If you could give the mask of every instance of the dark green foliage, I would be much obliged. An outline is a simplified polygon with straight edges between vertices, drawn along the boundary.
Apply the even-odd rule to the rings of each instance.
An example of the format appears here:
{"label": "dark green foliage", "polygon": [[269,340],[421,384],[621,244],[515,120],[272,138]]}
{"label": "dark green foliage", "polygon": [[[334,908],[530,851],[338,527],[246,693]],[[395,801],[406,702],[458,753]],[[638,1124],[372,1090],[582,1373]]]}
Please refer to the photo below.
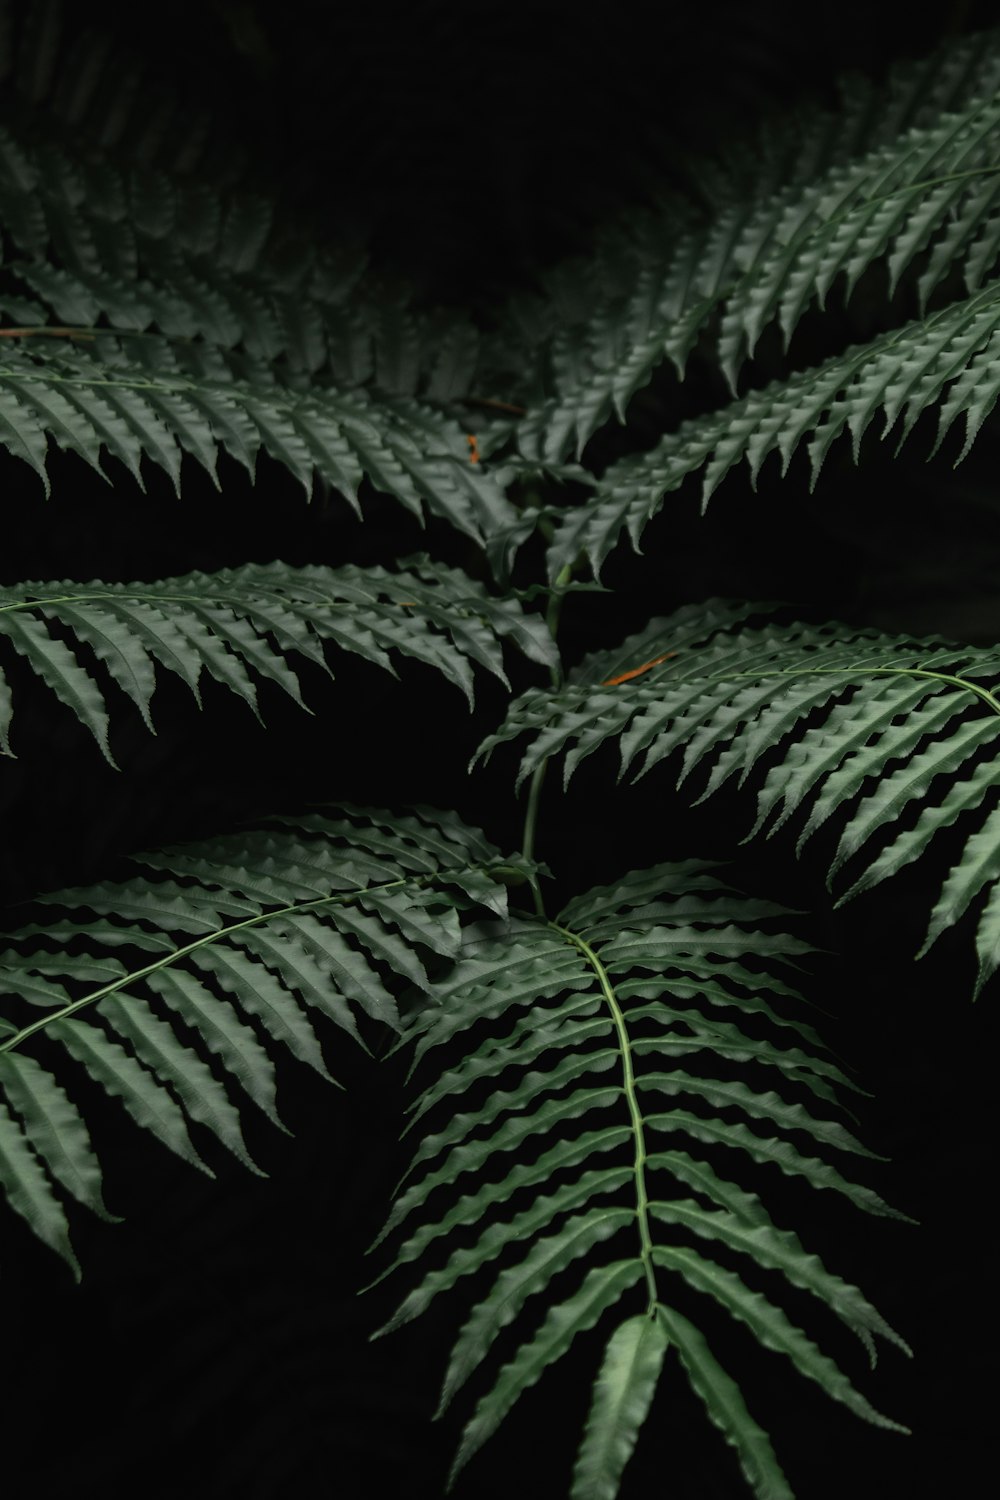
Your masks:
{"label": "dark green foliage", "polygon": [[[665,1371],[682,1372],[761,1500],[793,1494],[753,1402],[710,1347],[713,1304],[861,1418],[897,1432],[779,1300],[780,1280],[856,1333],[874,1363],[875,1335],[909,1353],[907,1342],[764,1201],[782,1177],[874,1216],[903,1219],[854,1169],[870,1160],[843,1101],[865,1091],[825,1044],[808,999],[816,960],[807,914],[746,890],[743,845],[812,853],[832,831],[827,883],[843,903],[923,859],[934,888],[922,952],[974,913],[979,990],[1000,965],[1000,812],[996,800],[1000,662],[994,648],[799,619],[781,604],[711,599],[682,607],[566,669],[556,640],[563,601],[600,588],[624,531],[638,552],[667,496],[698,480],[703,505],[744,459],[755,483],[773,453],[803,501],[844,435],[863,465],[876,432],[965,458],[1000,396],[1000,37],[967,38],[875,85],[849,81],[840,101],[702,166],[699,192],[674,191],[608,227],[594,246],[487,320],[436,306],[371,266],[353,233],[331,244],[240,165],[131,129],[135,107],[94,52],[74,92],[56,65],[59,8],[44,6],[15,39],[19,93],[0,129],[0,426],[9,509],[39,506],[74,473],[141,496],[166,478],[175,493],[266,464],[362,531],[385,497],[428,528],[427,551],[370,564],[247,562],[151,581],[16,582],[0,589],[0,749],[19,754],[20,694],[41,696],[56,726],[68,707],[123,776],[133,771],[135,712],[153,733],[156,694],[221,684],[259,716],[258,692],[276,687],[331,728],[330,804],[296,811],[295,787],[247,827],[134,855],[127,875],[42,894],[9,914],[0,966],[0,1176],[13,1209],[78,1272],[66,1200],[110,1218],[83,1102],[94,1085],[179,1157],[209,1172],[198,1145],[212,1136],[256,1172],[242,1129],[247,1099],[282,1129],[275,1086],[289,1054],[332,1082],[346,1046],[408,1048],[421,1089],[409,1107],[416,1152],[382,1232],[398,1241],[387,1275],[408,1286],[385,1332],[418,1317],[443,1292],[472,1300],[445,1373],[441,1412],[471,1379],[478,1387],[451,1479],[497,1430],[515,1403],[591,1329],[602,1347],[576,1459],[565,1464],[573,1500],[613,1500]],[[405,675],[412,661],[473,697],[477,665],[511,694],[472,765],[527,735],[512,793],[529,782],[523,831],[500,849],[448,809],[353,806],[338,779],[336,744],[360,719],[350,689],[314,690],[318,676]],[[535,846],[548,761],[564,755],[563,794],[591,755],[615,798],[611,748],[622,778],[655,777],[665,799],[745,801],[729,871],[666,846],[653,868],[608,876],[549,919]],[[465,732],[458,718],[438,724],[382,678],[398,714],[391,751],[401,762]],[[693,415],[677,393],[699,380]],[[307,706],[295,669],[312,673]]]}
{"label": "dark green foliage", "polygon": [[[108,705],[101,685],[62,637],[68,631],[73,647],[85,646],[135,705],[151,730],[150,704],[158,671],[179,676],[198,698],[201,676],[215,677],[257,712],[255,679],[271,678],[304,708],[296,675],[284,658],[287,650],[326,668],[324,641],[393,672],[392,651],[427,663],[473,699],[472,662],[481,665],[506,683],[500,640],[509,636],[531,660],[550,665],[555,659],[552,640],[536,616],[526,616],[515,600],[494,598],[467,576],[420,556],[394,570],[257,565],[138,585],[61,583],[0,590],[0,633],[92,733],[108,759]],[[8,755],[12,703],[0,675],[0,743]]]}
{"label": "dark green foliage", "polygon": [[[505,911],[502,857],[453,818],[424,813],[402,818],[348,809],[342,819],[323,812],[273,820],[275,826],[134,857],[151,875],[39,897],[46,918],[8,934],[14,947],[0,957],[0,991],[44,1013],[12,1009],[4,1016],[0,1058],[4,1087],[18,1124],[5,1114],[4,1180],[12,1203],[45,1241],[76,1265],[52,1179],[100,1212],[100,1177],[84,1122],[57,1080],[24,1046],[43,1035],[75,1060],[145,1128],[184,1158],[208,1171],[189,1138],[184,1115],[211,1131],[252,1170],[257,1170],[243,1142],[237,1110],[203,1053],[217,1057],[227,1076],[278,1125],[269,1042],[330,1077],[307,1010],[315,1010],[360,1042],[351,1004],[393,1029],[399,1025],[394,989],[403,981],[426,993],[432,988],[421,954],[453,959],[461,944],[458,911],[469,905]],[[172,1030],[175,1016],[189,1028],[203,1055]]]}
{"label": "dark green foliage", "polygon": [[[836,1107],[835,1086],[856,1087],[822,1051],[811,1027],[775,1015],[771,1001],[799,999],[779,971],[807,946],[772,924],[786,914],[778,906],[741,897],[695,862],[639,872],[575,900],[554,920],[484,935],[416,1022],[418,1063],[462,1029],[471,1033],[467,1057],[419,1096],[413,1120],[437,1119],[413,1160],[420,1175],[398,1198],[387,1228],[408,1224],[447,1188],[463,1195],[437,1220],[411,1231],[392,1268],[435,1254],[435,1242],[470,1224],[480,1233],[475,1245],[459,1247],[404,1300],[389,1329],[420,1314],[434,1298],[516,1245],[528,1245],[519,1263],[500,1272],[459,1335],[445,1380],[442,1409],[480,1364],[505,1325],[574,1261],[593,1265],[570,1298],[552,1306],[542,1327],[508,1362],[465,1429],[456,1472],[495,1430],[518,1397],[611,1305],[640,1306],[635,1295],[645,1284],[646,1314],[618,1323],[606,1360],[638,1360],[643,1327],[659,1352],[642,1395],[629,1397],[639,1374],[601,1373],[574,1483],[574,1498],[615,1493],[670,1341],[683,1353],[688,1340],[673,1324],[664,1270],[716,1299],[762,1340],[866,1419],[888,1425],[776,1305],[748,1290],[716,1261],[670,1240],[678,1228],[747,1254],[822,1299],[870,1346],[873,1331],[901,1342],[855,1289],[832,1277],[791,1232],[778,1230],[758,1198],[717,1175],[699,1148],[718,1143],[843,1194],[870,1213],[891,1212],[872,1191],[850,1183],[828,1162],[795,1148],[795,1131],[809,1138],[808,1150],[865,1151],[839,1123],[811,1112]],[[705,1391],[706,1405],[737,1449],[748,1477],[768,1472],[778,1493],[789,1493],[771,1449],[744,1412],[723,1406]],[[765,1088],[687,1071],[724,1059],[740,1062]],[[486,1176],[496,1153],[522,1151],[527,1159],[499,1185]],[[479,1018],[514,1022],[476,1045]],[[515,1193],[532,1201],[513,1215],[508,1204]],[[500,1088],[499,1075],[518,1069],[516,1086]],[[490,1091],[469,1111],[462,1102],[484,1087]],[[661,1137],[679,1137],[681,1149],[660,1150]],[[770,1034],[753,1035],[763,1016]],[[552,1192],[554,1176],[573,1172]],[[680,1188],[705,1200],[673,1196]]]}

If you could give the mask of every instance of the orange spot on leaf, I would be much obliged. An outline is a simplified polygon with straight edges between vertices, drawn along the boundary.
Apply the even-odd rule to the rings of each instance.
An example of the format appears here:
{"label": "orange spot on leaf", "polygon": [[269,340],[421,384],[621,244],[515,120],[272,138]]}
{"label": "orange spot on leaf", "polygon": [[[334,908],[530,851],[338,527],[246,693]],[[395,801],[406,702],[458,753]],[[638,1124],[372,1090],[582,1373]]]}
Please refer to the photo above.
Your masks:
{"label": "orange spot on leaf", "polygon": [[635,668],[613,677],[604,681],[601,685],[606,686],[617,685],[633,679],[647,672],[653,667],[670,658],[676,657],[678,653],[674,652],[667,652]]}
{"label": "orange spot on leaf", "polygon": [[477,438],[474,434],[468,434],[466,439],[469,446],[469,463],[476,464],[480,462],[480,456]]}

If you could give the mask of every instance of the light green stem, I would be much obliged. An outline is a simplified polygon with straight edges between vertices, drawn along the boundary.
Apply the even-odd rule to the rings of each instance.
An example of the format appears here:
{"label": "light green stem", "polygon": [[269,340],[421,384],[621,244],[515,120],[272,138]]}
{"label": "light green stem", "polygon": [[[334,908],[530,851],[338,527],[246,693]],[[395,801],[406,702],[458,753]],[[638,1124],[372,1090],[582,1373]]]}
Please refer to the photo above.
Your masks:
{"label": "light green stem", "polygon": [[847,667],[794,667],[785,669],[759,670],[709,675],[705,681],[722,681],[747,679],[758,680],[765,677],[782,676],[787,677],[807,675],[842,675],[855,678],[859,672],[872,675],[908,676],[938,681],[972,693],[986,703],[992,711],[1000,715],[1000,700],[991,692],[966,678],[929,669],[898,667],[863,667],[859,669]]}
{"label": "light green stem", "polygon": [[447,871],[432,875],[408,876],[377,886],[372,886],[297,903],[264,912],[209,933],[134,971],[56,1010],[50,1012],[0,1043],[0,1054],[10,1051],[54,1021],[64,1019],[116,992],[176,962],[202,947],[228,938],[233,934],[285,915],[317,909],[328,905],[349,902],[374,893],[382,893],[408,884],[420,885],[436,879],[447,878]]}
{"label": "light green stem", "polygon": [[[537,817],[541,790],[544,782],[548,760],[547,756],[535,769],[530,783],[522,841],[522,850],[527,860],[533,860],[537,825]],[[540,909],[539,915],[545,915]]]}
{"label": "light green stem", "polygon": [[[135,589],[121,588],[117,590],[91,591],[87,593],[42,597],[0,605],[0,614],[18,612],[47,607],[108,601],[159,603],[174,602],[208,606],[221,604],[249,611],[253,605],[244,597],[219,593],[185,594],[146,593],[140,587]],[[284,603],[284,596],[276,592],[265,591],[264,596],[269,602]],[[331,602],[324,600],[309,600],[310,604],[330,606]]]}
{"label": "light green stem", "polygon": [[[548,761],[547,757],[536,767],[530,783],[522,843],[522,850],[527,861],[533,861],[539,807]],[[566,586],[572,577],[573,565],[568,563],[561,570],[555,580],[545,618],[551,637],[555,640]],[[546,914],[537,874],[529,877],[537,916],[544,918]],[[563,671],[561,663],[549,669],[552,689],[557,692],[563,683]]]}
{"label": "light green stem", "polygon": [[[1000,174],[1000,166],[994,165],[959,171],[902,185],[866,198],[852,198],[835,213],[817,223],[809,220],[784,248],[789,253],[798,251],[832,227],[839,224],[860,208],[872,207],[907,194],[921,193],[949,182]],[[734,281],[720,289],[721,298],[727,297],[741,285],[741,281]],[[746,281],[752,279],[754,272],[752,267],[741,280]]]}
{"label": "light green stem", "polygon": [[631,1045],[624,1014],[618,1002],[608,973],[595,950],[576,933],[550,922],[549,927],[578,949],[593,969],[615,1024],[622,1061],[624,1091],[629,1109],[635,1146],[633,1166],[637,1220],[640,1242],[640,1251],[648,1292],[647,1314],[651,1316],[659,1302],[653,1260],[653,1242],[650,1230],[648,1207],[649,1201],[644,1170],[647,1158],[642,1115],[637,1099]]}
{"label": "light green stem", "polygon": [[927,190],[950,182],[995,175],[1000,171],[1000,166],[994,165],[958,171],[920,180],[913,183],[901,185],[884,193],[860,200],[860,204],[856,201],[849,204],[837,214],[825,221],[823,227],[837,222],[842,218],[847,217],[858,206],[872,206],[908,193],[921,193]]}

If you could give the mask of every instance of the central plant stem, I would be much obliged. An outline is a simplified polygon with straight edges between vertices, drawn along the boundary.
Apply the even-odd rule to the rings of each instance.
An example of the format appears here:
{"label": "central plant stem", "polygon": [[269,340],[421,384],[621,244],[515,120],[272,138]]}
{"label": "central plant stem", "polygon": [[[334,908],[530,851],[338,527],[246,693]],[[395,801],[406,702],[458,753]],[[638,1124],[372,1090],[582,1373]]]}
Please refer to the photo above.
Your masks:
{"label": "central plant stem", "polygon": [[[522,843],[522,850],[527,861],[533,861],[539,804],[548,763],[548,756],[535,769],[530,783]],[[556,638],[563,599],[573,571],[573,564],[567,564],[560,571],[555,580],[545,617],[546,624],[553,639]],[[546,914],[537,875],[532,873],[530,881],[537,916],[544,918]],[[563,684],[564,675],[561,663],[549,669],[552,688],[557,691]]]}
{"label": "central plant stem", "polygon": [[640,1241],[640,1253],[648,1291],[647,1314],[652,1315],[659,1302],[653,1262],[653,1242],[650,1230],[648,1208],[649,1200],[644,1171],[647,1155],[641,1110],[638,1103],[630,1040],[624,1014],[615,994],[609,975],[598,954],[581,936],[550,921],[549,926],[579,950],[593,970],[611,1014],[616,1031],[622,1061],[624,1090],[630,1114],[634,1143],[633,1173],[635,1190],[637,1223]]}
{"label": "central plant stem", "polygon": [[[623,1072],[623,1086],[630,1114],[634,1145],[633,1172],[641,1257],[648,1291],[647,1314],[651,1316],[659,1304],[653,1259],[653,1244],[649,1221],[648,1206],[649,1201],[644,1171],[647,1156],[642,1116],[637,1097],[630,1039],[625,1018],[606,969],[596,951],[578,934],[549,920],[548,926],[576,948],[593,970],[611,1014],[616,1031]],[[549,759],[545,757],[534,771],[530,782],[522,847],[526,861],[533,861],[539,804]],[[571,564],[563,567],[557,575],[545,617],[550,634],[556,638],[562,602],[574,568]],[[533,873],[530,880],[537,916],[547,919],[537,875]],[[561,665],[549,669],[553,689],[558,690],[563,685],[564,673]]]}
{"label": "central plant stem", "polygon": [[231,938],[234,934],[265,924],[273,919],[352,902],[367,896],[386,893],[407,885],[423,886],[440,877],[442,871],[432,875],[409,875],[378,885],[302,901],[262,912],[205,934],[138,969],[133,970],[71,1002],[51,1011],[0,1042],[0,1055],[15,1049],[34,1034],[43,1030],[53,1022],[71,1018],[81,1010],[178,961],[208,945]]}

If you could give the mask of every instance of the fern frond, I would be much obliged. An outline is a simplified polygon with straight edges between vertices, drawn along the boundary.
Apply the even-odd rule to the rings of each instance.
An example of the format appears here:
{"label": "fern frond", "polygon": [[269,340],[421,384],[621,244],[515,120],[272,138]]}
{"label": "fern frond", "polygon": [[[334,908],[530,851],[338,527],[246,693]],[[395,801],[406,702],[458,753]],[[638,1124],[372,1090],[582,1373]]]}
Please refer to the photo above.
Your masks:
{"label": "fern frond", "polygon": [[48,436],[101,472],[101,449],[124,462],[141,486],[140,460],[145,456],[179,485],[181,454],[189,453],[215,477],[215,450],[225,448],[253,473],[254,456],[263,448],[311,493],[314,472],[324,477],[358,509],[357,488],[363,476],[422,518],[424,504],[481,543],[494,527],[512,525],[517,515],[484,468],[469,463],[468,445],[457,424],[410,400],[379,401],[360,390],[298,392],[273,383],[253,385],[228,378],[225,370],[215,376],[185,376],[181,370],[151,373],[137,364],[107,363],[72,347],[42,348],[36,339],[30,349],[11,348],[0,363],[0,442],[37,471],[48,493],[45,457]]}
{"label": "fern frond", "polygon": [[745,458],[754,483],[766,458],[779,453],[784,474],[800,446],[807,444],[813,484],[835,439],[849,432],[856,461],[862,439],[880,413],[884,421],[880,435],[884,440],[899,426],[899,446],[926,412],[939,408],[936,450],[958,417],[965,416],[965,454],[996,401],[1000,386],[997,370],[1000,282],[993,280],[973,296],[834,357],[815,368],[774,382],[711,414],[685,422],[646,453],[624,458],[609,467],[590,496],[562,517],[548,556],[551,577],[584,553],[596,574],[626,528],[637,551],[644,527],[659,510],[667,493],[677,490],[689,475],[702,472],[702,509],[730,470]]}
{"label": "fern frond", "polygon": [[[583,760],[608,743],[617,741],[622,774],[633,768],[639,776],[679,753],[678,787],[698,772],[700,802],[735,777],[742,786],[759,766],[756,821],[748,838],[766,828],[768,838],[801,810],[798,849],[831,819],[841,832],[830,865],[830,883],[852,862],[859,871],[841,901],[870,888],[926,853],[936,833],[967,815],[968,837],[932,913],[922,954],[976,902],[985,901],[975,939],[980,965],[977,992],[1000,964],[995,789],[1000,748],[1000,701],[988,685],[1000,675],[1000,662],[994,650],[831,625],[744,624],[756,607],[711,601],[657,621],[619,648],[589,657],[559,691],[531,690],[514,701],[505,724],[480,747],[479,756],[526,732],[534,736],[519,767],[519,782],[552,755],[565,751],[565,782]],[[641,675],[613,684],[627,661],[649,664]],[[917,813],[912,826],[898,825],[911,809]],[[756,606],[762,618],[774,607]]]}
{"label": "fern frond", "polygon": [[1000,107],[997,103],[1000,68],[994,48],[982,47],[978,75],[967,98],[951,102],[932,123],[907,128],[894,140],[846,165],[837,163],[804,186],[796,183],[757,212],[746,239],[762,248],[748,267],[745,246],[734,257],[744,274],[726,304],[720,327],[720,356],[732,387],[743,359],[752,356],[763,331],[776,320],[786,344],[813,298],[822,306],[832,286],[843,276],[847,299],[871,265],[884,261],[890,297],[915,257],[933,247],[917,288],[922,308],[940,281],[954,269],[963,273],[966,292],[972,293],[996,259],[983,251],[984,241],[995,233],[992,212],[998,198],[996,148],[1000,132]]}
{"label": "fern frond", "polygon": [[[28,326],[23,337],[42,337],[53,320],[82,342],[102,335],[102,345],[127,358],[142,350],[144,341],[168,340],[178,358],[209,347],[233,377],[279,380],[296,388],[311,382],[375,387],[384,394],[451,403],[468,395],[479,360],[479,340],[474,326],[456,313],[414,308],[376,285],[353,289],[365,261],[344,265],[330,255],[304,266],[277,253],[277,265],[218,264],[201,245],[189,259],[176,245],[136,240],[133,224],[114,225],[113,252],[102,249],[98,265],[86,263],[94,257],[67,252],[71,269],[44,261],[15,260],[5,267],[19,293],[32,293],[18,303],[8,297],[9,316]],[[7,222],[17,224],[17,214],[8,210]]]}
{"label": "fern frond", "polygon": [[331,380],[351,386],[371,383],[385,393],[448,403],[468,395],[479,360],[479,337],[473,324],[458,312],[414,307],[409,291],[366,275],[367,254],[348,237],[339,247],[326,247],[288,223],[278,204],[261,195],[136,166],[53,131],[39,142],[37,123],[23,137],[0,127],[0,223],[9,245],[4,270],[16,288],[32,296],[14,315],[17,323],[75,325],[78,338],[110,328],[127,358],[141,339],[154,337],[214,347],[233,374],[259,378],[267,372],[296,384]]}
{"label": "fern frond", "polygon": [[[614,412],[622,422],[629,399],[666,357],[672,360],[680,374],[704,323],[727,284],[727,241],[733,237],[733,214],[722,212],[718,222],[707,226],[686,224],[691,215],[673,205],[673,213],[662,211],[631,235],[608,236],[596,258],[566,271],[552,286],[560,315],[548,350],[555,393],[538,405],[517,426],[519,452],[534,461],[558,464],[571,451],[579,458],[589,438]],[[565,305],[574,279],[579,282],[579,303],[588,320],[580,326]]]}
{"label": "fern frond", "polygon": [[[419,1316],[437,1296],[489,1268],[493,1279],[457,1337],[445,1379],[441,1410],[474,1373],[512,1323],[521,1339],[466,1426],[451,1478],[497,1429],[515,1402],[572,1344],[573,1339],[616,1312],[576,1467],[573,1496],[612,1499],[650,1404],[664,1359],[673,1343],[711,1417],[739,1447],[747,1472],[781,1477],[768,1440],[747,1414],[730,1380],[711,1360],[700,1333],[669,1305],[689,1287],[713,1297],[769,1348],[785,1353],[799,1371],[868,1420],[894,1428],[781,1310],[703,1252],[706,1240],[748,1257],[821,1300],[872,1350],[873,1333],[907,1347],[857,1290],[832,1274],[739,1183],[722,1178],[697,1147],[722,1142],[737,1158],[780,1159],[818,1186],[835,1186],[868,1212],[892,1213],[876,1195],[841,1178],[817,1179],[793,1142],[801,1132],[818,1148],[870,1155],[837,1119],[812,1113],[816,1097],[838,1110],[833,1084],[853,1086],[821,1049],[778,1046],[759,1006],[762,994],[779,1005],[800,1000],[779,972],[809,946],[786,931],[783,908],[747,899],[697,861],[639,872],[576,900],[553,923],[518,921],[506,933],[470,932],[467,954],[412,1027],[417,1067],[458,1034],[474,1028],[482,1039],[426,1088],[411,1109],[424,1134],[383,1234],[412,1225],[387,1274],[414,1262],[433,1263],[381,1333]],[[769,1088],[712,1075],[713,1065],[729,1057],[762,1069]],[[659,1071],[665,1060],[681,1057],[703,1071]],[[684,1148],[653,1149],[651,1136],[683,1137]],[[703,1114],[673,1107],[674,1096],[695,1098]],[[754,1132],[728,1117],[731,1110],[756,1122]],[[574,1282],[554,1278],[583,1260]]]}
{"label": "fern frond", "polygon": [[[0,634],[46,685],[89,729],[109,761],[109,702],[104,684],[105,673],[133,702],[152,731],[150,707],[158,672],[182,678],[200,703],[200,681],[205,675],[219,681],[258,713],[256,682],[270,679],[305,708],[295,672],[285,658],[291,652],[329,671],[323,649],[326,642],[393,672],[399,656],[420,661],[438,670],[473,702],[473,664],[479,664],[506,683],[501,642],[508,638],[533,661],[552,666],[555,646],[540,616],[524,613],[516,600],[495,598],[462,573],[418,555],[397,570],[260,564],[139,584],[30,583],[0,590]],[[0,748],[9,756],[13,703],[0,674]]]}
{"label": "fern frond", "polygon": [[692,347],[710,326],[718,329],[718,356],[734,393],[740,368],[771,323],[779,324],[786,348],[805,311],[815,300],[822,308],[832,287],[843,277],[846,299],[871,265],[884,264],[890,295],[917,258],[923,266],[917,285],[921,311],[942,280],[959,272],[970,295],[994,268],[1000,247],[1000,183],[995,153],[1000,131],[1000,64],[987,39],[962,39],[925,64],[905,63],[875,95],[852,79],[840,110],[818,109],[790,129],[766,129],[755,147],[700,175],[707,209],[668,204],[604,238],[591,259],[569,266],[550,279],[554,330],[546,342],[553,392],[533,406],[517,432],[523,454],[556,463],[573,447],[577,454],[613,413],[623,422],[628,401],[666,358],[683,378]]}
{"label": "fern frond", "polygon": [[[452,815],[419,808],[411,816],[345,807],[274,819],[268,827],[135,856],[136,873],[125,881],[64,890],[36,898],[44,917],[7,934],[10,946],[0,957],[0,1090],[0,1175],[11,1203],[45,1242],[65,1256],[76,1271],[60,1189],[107,1217],[100,1195],[100,1173],[85,1120],[61,1081],[74,1073],[65,1052],[143,1128],[184,1159],[210,1173],[188,1131],[190,1121],[206,1128],[252,1171],[259,1172],[244,1143],[237,1100],[242,1092],[283,1130],[276,1103],[274,1055],[286,1051],[330,1080],[311,1012],[322,1016],[363,1045],[355,1011],[398,1030],[397,996],[408,986],[427,999],[432,983],[427,968],[456,958],[461,942],[460,915],[471,908],[506,914],[506,879],[525,871]],[[39,1060],[31,1052],[39,1041],[47,1047]]]}

